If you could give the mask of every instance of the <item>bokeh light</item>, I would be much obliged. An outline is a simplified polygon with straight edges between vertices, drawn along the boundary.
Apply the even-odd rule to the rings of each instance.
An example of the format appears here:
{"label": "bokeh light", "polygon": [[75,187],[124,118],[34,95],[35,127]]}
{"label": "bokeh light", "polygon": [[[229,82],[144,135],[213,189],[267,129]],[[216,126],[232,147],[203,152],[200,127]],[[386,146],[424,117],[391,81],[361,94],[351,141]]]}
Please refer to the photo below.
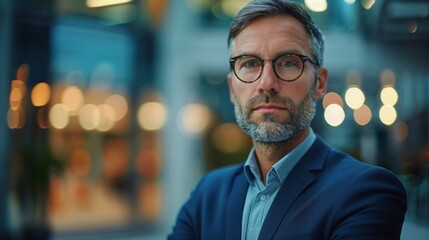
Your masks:
{"label": "bokeh light", "polygon": [[114,115],[114,111],[111,106],[106,104],[103,104],[99,106],[98,107],[100,115],[100,120],[98,125],[96,129],[101,132],[105,132],[111,130],[114,126],[115,122],[112,119]]}
{"label": "bokeh light", "polygon": [[341,97],[338,93],[334,92],[328,92],[323,98],[323,107],[324,109],[331,104],[337,104],[341,106],[342,107],[344,107],[344,105],[343,101]]}
{"label": "bokeh light", "polygon": [[205,131],[209,125],[211,120],[211,112],[207,106],[199,103],[192,103],[185,106],[181,112],[179,117],[180,121],[180,125],[185,132],[189,134],[199,134]]}
{"label": "bokeh light", "polygon": [[379,113],[379,117],[382,123],[389,126],[390,125],[391,125],[396,121],[397,115],[396,109],[392,106],[388,105],[383,105],[380,109]]}
{"label": "bokeh light", "polygon": [[66,107],[62,104],[57,104],[53,105],[49,112],[49,121],[51,126],[57,129],[63,129],[68,125],[69,121],[69,115]]}
{"label": "bokeh light", "polygon": [[367,105],[363,104],[361,107],[355,110],[354,111],[354,119],[356,122],[358,124],[362,126],[366,125],[370,122],[372,117],[372,113],[370,109]]}
{"label": "bokeh light", "polygon": [[104,7],[114,5],[122,4],[127,3],[133,1],[131,0],[86,0],[86,5],[90,8]]}
{"label": "bokeh light", "polygon": [[42,82],[35,85],[31,93],[31,100],[34,106],[39,107],[44,106],[49,102],[51,95],[51,90],[50,86],[46,83],[44,82]]}
{"label": "bokeh light", "polygon": [[10,107],[12,110],[16,110],[21,107],[23,95],[21,90],[17,88],[13,88],[11,91],[10,96]]}
{"label": "bokeh light", "polygon": [[20,108],[22,104],[23,99],[26,93],[26,86],[24,81],[20,80],[13,80],[11,84],[11,91],[9,97],[10,107],[12,110],[16,110]]}
{"label": "bokeh light", "polygon": [[21,101],[23,97],[23,93],[22,93],[21,89],[17,88],[13,88],[11,89],[10,98],[10,102],[14,102]]}
{"label": "bokeh light", "polygon": [[62,94],[61,99],[62,104],[65,106],[68,111],[70,115],[76,115],[78,114],[81,107],[83,106],[84,102],[84,96],[82,90],[76,86],[68,86],[64,91]]}
{"label": "bokeh light", "polygon": [[7,119],[8,125],[10,129],[19,129],[23,127],[25,122],[25,111],[21,107],[15,110],[13,109],[9,109],[7,115]]}
{"label": "bokeh light", "polygon": [[389,86],[385,86],[387,87],[383,87],[380,93],[380,98],[383,104],[386,105],[394,106],[397,103],[398,99],[398,94],[396,90],[393,87]]}
{"label": "bokeh light", "polygon": [[108,97],[105,102],[108,105],[113,109],[114,113],[111,120],[116,121],[118,121],[125,117],[128,111],[128,105],[127,101],[123,96],[118,94],[115,94]]}
{"label": "bokeh light", "polygon": [[22,64],[18,67],[17,72],[17,79],[25,82],[26,81],[27,81],[29,75],[30,69],[29,65],[27,64]]}
{"label": "bokeh light", "polygon": [[372,7],[376,1],[374,0],[361,0],[361,3],[364,8],[368,10],[372,8]]}
{"label": "bokeh light", "polygon": [[141,105],[138,110],[137,117],[138,122],[141,128],[147,130],[157,130],[161,129],[164,125],[167,119],[167,111],[165,105],[161,103],[157,102],[148,102]]}
{"label": "bokeh light", "polygon": [[410,23],[409,28],[410,29],[408,29],[410,33],[416,33],[418,28],[418,26],[417,22],[414,21]]}
{"label": "bokeh light", "polygon": [[314,12],[323,12],[327,10],[328,4],[326,0],[304,0],[305,4],[308,8],[310,10]]}
{"label": "bokeh light", "polygon": [[81,109],[79,113],[79,122],[82,128],[86,130],[93,130],[97,128],[100,122],[100,111],[98,107],[96,105],[92,104],[85,104]]}
{"label": "bokeh light", "polygon": [[364,104],[365,100],[365,96],[361,89],[355,86],[353,86],[348,88],[345,94],[345,100],[347,105],[352,109],[357,109],[361,107]]}
{"label": "bokeh light", "polygon": [[340,125],[344,120],[345,118],[345,114],[344,110],[340,105],[336,104],[332,104],[328,106],[327,106],[324,113],[324,117],[326,122],[330,125],[334,127],[336,127]]}

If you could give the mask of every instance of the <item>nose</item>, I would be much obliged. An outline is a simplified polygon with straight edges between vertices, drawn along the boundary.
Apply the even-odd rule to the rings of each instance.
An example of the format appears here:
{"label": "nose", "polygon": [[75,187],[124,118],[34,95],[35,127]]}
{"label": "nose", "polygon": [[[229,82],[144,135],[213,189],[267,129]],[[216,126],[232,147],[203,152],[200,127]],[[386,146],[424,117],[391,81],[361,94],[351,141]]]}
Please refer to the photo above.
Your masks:
{"label": "nose", "polygon": [[279,91],[279,87],[280,81],[276,75],[274,71],[273,66],[271,61],[266,61],[263,67],[261,75],[259,80],[258,81],[258,92],[261,93],[270,93],[268,94],[276,93]]}

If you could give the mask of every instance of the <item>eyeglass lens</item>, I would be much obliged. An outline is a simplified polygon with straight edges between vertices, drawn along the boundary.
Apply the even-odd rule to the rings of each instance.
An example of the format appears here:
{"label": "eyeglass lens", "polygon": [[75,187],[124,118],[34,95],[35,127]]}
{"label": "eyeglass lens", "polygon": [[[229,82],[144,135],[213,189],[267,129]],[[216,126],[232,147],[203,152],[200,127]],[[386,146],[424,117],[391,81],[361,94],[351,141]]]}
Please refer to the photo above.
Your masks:
{"label": "eyeglass lens", "polygon": [[[301,75],[303,71],[304,64],[302,60],[299,56],[291,54],[287,54],[279,57],[274,60],[272,64],[274,64],[274,70],[278,77],[285,81],[289,81],[297,79]],[[235,73],[240,80],[247,82],[251,82],[257,80],[260,76],[262,72],[264,64],[263,60],[257,58],[253,56],[242,56],[235,61],[234,68]]]}

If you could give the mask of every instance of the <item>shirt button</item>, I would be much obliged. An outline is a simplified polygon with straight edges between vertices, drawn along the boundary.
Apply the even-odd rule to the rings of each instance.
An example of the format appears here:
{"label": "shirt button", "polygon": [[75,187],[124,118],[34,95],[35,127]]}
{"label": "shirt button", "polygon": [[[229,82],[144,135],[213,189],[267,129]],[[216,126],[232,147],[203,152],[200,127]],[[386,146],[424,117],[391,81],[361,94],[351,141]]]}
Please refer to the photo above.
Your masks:
{"label": "shirt button", "polygon": [[261,201],[265,201],[267,197],[265,196],[267,195],[261,195],[260,198]]}

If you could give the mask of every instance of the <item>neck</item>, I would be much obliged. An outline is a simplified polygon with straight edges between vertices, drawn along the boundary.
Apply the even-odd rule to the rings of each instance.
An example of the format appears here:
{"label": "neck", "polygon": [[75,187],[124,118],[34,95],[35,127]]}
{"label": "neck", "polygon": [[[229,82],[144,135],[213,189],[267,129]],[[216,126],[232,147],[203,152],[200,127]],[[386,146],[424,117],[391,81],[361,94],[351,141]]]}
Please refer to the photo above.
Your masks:
{"label": "neck", "polygon": [[264,184],[266,183],[266,176],[268,172],[272,167],[276,163],[283,157],[294,149],[298,145],[304,140],[309,133],[309,128],[306,128],[300,133],[296,136],[290,139],[281,142],[271,143],[265,143],[257,142],[253,141],[255,152],[259,165],[261,172],[261,178]]}

